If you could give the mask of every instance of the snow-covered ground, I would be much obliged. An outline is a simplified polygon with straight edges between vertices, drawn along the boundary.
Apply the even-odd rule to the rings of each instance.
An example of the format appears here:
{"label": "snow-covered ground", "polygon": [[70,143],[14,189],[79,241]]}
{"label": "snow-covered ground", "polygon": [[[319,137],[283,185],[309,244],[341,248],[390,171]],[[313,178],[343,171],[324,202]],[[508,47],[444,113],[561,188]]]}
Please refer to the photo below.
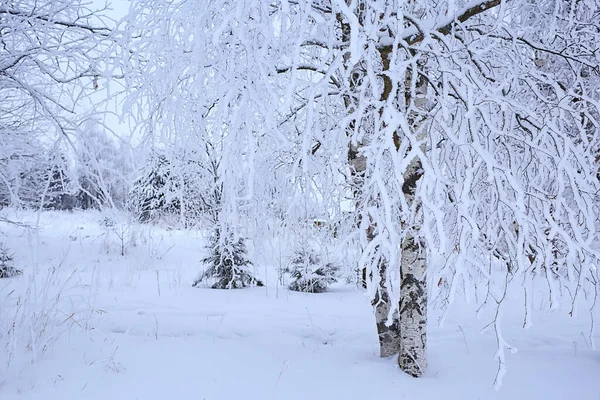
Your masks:
{"label": "snow-covered ground", "polygon": [[[414,379],[400,372],[393,358],[379,359],[373,313],[366,295],[352,285],[340,283],[324,294],[300,294],[275,286],[276,279],[267,279],[267,287],[226,291],[191,288],[191,283],[201,269],[199,261],[205,253],[202,232],[170,230],[128,224],[115,217],[116,225],[107,229],[99,222],[104,217],[96,213],[62,213],[42,212],[37,233],[29,228],[3,224],[1,238],[15,254],[16,266],[23,268],[24,276],[0,280],[0,400],[42,399],[46,400],[99,399],[151,400],[156,399],[415,399],[600,399],[600,352],[592,351],[589,341],[589,314],[582,309],[575,317],[568,316],[568,308],[535,313],[532,327],[522,330],[523,312],[522,300],[517,292],[503,310],[503,337],[519,351],[507,354],[507,373],[499,392],[492,389],[497,369],[495,334],[490,330],[480,333],[491,317],[484,312],[476,319],[472,306],[455,304],[440,327],[435,322],[440,311],[432,310],[429,331],[429,368],[424,378]],[[37,214],[10,212],[11,219],[36,224]],[[275,267],[262,265],[256,270],[263,279]],[[600,331],[592,335],[600,344]]]}

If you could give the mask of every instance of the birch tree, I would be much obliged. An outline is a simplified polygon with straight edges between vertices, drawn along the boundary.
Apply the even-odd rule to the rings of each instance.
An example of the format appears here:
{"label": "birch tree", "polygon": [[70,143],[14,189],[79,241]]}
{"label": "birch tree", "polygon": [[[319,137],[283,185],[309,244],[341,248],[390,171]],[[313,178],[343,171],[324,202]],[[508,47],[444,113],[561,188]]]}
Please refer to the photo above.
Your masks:
{"label": "birch tree", "polygon": [[[599,69],[594,51],[598,33],[587,30],[589,45],[582,44],[579,31],[549,11],[557,8],[566,14],[567,5],[556,1],[538,5],[508,5],[503,9],[495,9],[501,2],[484,2],[428,7],[424,4],[356,3],[351,15],[342,3],[340,7],[350,25],[349,47],[358,44],[363,58],[356,57],[348,79],[355,79],[357,62],[364,72],[358,76],[366,96],[359,98],[372,111],[358,114],[354,140],[366,162],[361,192],[367,196],[362,221],[369,221],[366,237],[380,273],[390,260],[400,260],[400,288],[386,287],[391,299],[399,298],[399,366],[413,375],[421,375],[424,363],[426,311],[423,256],[432,253],[448,260],[438,273],[429,262],[427,273],[448,283],[447,302],[452,302],[459,278],[492,279],[489,271],[478,277],[481,267],[501,258],[507,265],[508,281],[516,275],[548,274],[553,265],[557,276],[546,276],[550,284],[556,277],[577,276],[575,294],[585,276],[595,282],[597,255],[591,246],[595,233],[593,199],[598,190],[590,166],[599,128],[587,126],[588,132],[574,126],[565,127],[565,121],[575,121],[582,112],[560,104],[582,89],[580,70]],[[598,13],[583,3],[572,3],[570,17],[573,26],[590,26],[585,18]],[[578,104],[586,115],[597,114],[597,92]],[[555,68],[539,73],[540,58],[553,59]],[[543,43],[560,31],[563,44]],[[380,282],[394,282],[394,272],[379,275]],[[395,339],[387,332],[381,347]],[[383,180],[391,169],[396,179]],[[379,93],[379,103],[374,103],[372,93]],[[562,91],[552,95],[550,85]],[[503,343],[499,340],[500,367]],[[400,256],[394,245],[400,241]],[[495,294],[499,306],[503,296]],[[549,24],[555,31],[546,32]],[[558,208],[554,199],[561,198]]]}
{"label": "birch tree", "polygon": [[[218,141],[223,151],[220,175],[224,184],[224,216],[231,225],[249,200],[259,207],[267,197],[253,176],[294,141],[291,166],[339,201],[350,194],[355,202],[354,216],[362,248],[361,265],[365,265],[374,306],[382,356],[398,353],[398,366],[412,376],[421,376],[426,368],[426,336],[428,295],[444,309],[454,301],[459,287],[498,308],[492,324],[498,338],[498,385],[504,370],[504,350],[509,347],[502,336],[498,317],[509,285],[544,282],[553,305],[559,300],[559,288],[565,288],[574,309],[583,297],[597,295],[598,253],[592,246],[596,233],[598,183],[594,161],[599,134],[598,111],[598,7],[593,1],[511,1],[491,0],[431,2],[427,1],[373,0],[215,1],[201,7],[195,1],[136,1],[128,23],[133,48],[124,53],[132,88],[138,89],[130,103],[154,131],[159,125],[172,133],[193,132],[198,141]],[[322,172],[310,169],[323,154],[331,155]],[[345,171],[345,181],[336,180],[335,169]]]}

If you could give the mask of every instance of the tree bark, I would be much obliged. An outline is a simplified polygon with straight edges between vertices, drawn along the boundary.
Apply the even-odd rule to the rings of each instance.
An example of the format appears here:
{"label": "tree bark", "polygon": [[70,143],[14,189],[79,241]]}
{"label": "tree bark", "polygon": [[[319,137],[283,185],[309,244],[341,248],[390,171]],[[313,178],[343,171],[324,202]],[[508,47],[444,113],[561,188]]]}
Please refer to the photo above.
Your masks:
{"label": "tree bark", "polygon": [[[424,373],[427,366],[426,348],[427,342],[427,311],[428,301],[426,279],[427,266],[425,241],[421,234],[421,228],[423,219],[421,199],[416,196],[417,185],[424,175],[421,159],[415,157],[410,163],[403,176],[404,180],[402,191],[408,205],[413,211],[413,219],[406,221],[402,221],[403,230],[407,232],[401,244],[400,287],[399,317],[400,321],[399,329],[401,337],[398,364],[403,371],[414,377],[419,377]],[[410,87],[410,69],[405,80],[405,98],[407,109],[412,102],[418,111],[425,111],[426,106],[427,82],[421,78],[417,79],[414,93]],[[422,119],[417,112],[409,112],[408,119],[414,134],[419,139],[423,139],[426,120]]]}
{"label": "tree bark", "polygon": [[[392,322],[388,325],[389,313],[392,307],[389,296],[387,286],[386,272],[388,261],[383,258],[377,261],[377,268],[380,279],[372,304],[374,308],[381,357],[391,356],[400,353],[400,336],[398,312],[392,313]],[[354,143],[350,142],[348,150],[348,160],[351,171],[351,184],[356,204],[356,209],[361,209],[361,201],[367,202],[371,200],[364,198],[362,189],[367,168],[367,159],[359,153],[366,142]],[[345,106],[349,113],[357,109],[359,105],[355,94],[360,84],[365,77],[365,73],[359,64],[347,67],[352,67],[351,78],[349,83],[350,95],[345,97]],[[342,41],[346,42],[350,41],[350,25],[344,21],[342,16],[338,15],[342,33]],[[366,267],[361,268],[362,285],[366,288],[370,281]],[[366,235],[369,242],[373,239],[376,227],[370,220]],[[348,127],[349,135],[353,132],[355,128],[361,129],[361,121],[353,120]],[[385,88],[383,96],[388,97],[391,91],[391,83],[386,76]],[[348,62],[351,55],[347,54],[344,61]],[[361,226],[360,215],[357,224]],[[391,49],[381,51],[390,53]],[[359,13],[364,10],[362,7]],[[362,19],[361,14],[358,19]],[[387,64],[389,69],[389,60]]]}
{"label": "tree bark", "polygon": [[375,314],[380,350],[380,357],[388,357],[400,353],[401,349],[401,345],[400,324],[398,312],[394,311],[392,315],[392,321],[388,326],[388,319],[390,311],[393,306],[389,298],[389,294],[387,289],[386,276],[387,263],[382,259],[378,269],[380,280],[373,303]]}
{"label": "tree bark", "polygon": [[[426,348],[427,340],[426,332],[427,324],[427,301],[426,270],[427,270],[425,241],[419,235],[421,228],[420,216],[417,216],[417,223],[410,227],[406,236],[402,242],[401,248],[402,252],[400,270],[401,281],[400,288],[401,294],[399,308],[400,351],[398,357],[398,365],[405,373],[417,378],[423,374],[427,366]],[[421,163],[417,158],[410,163],[405,175],[405,183],[402,188],[409,207],[417,201],[415,209],[418,215],[421,209],[419,200],[415,198],[416,185],[423,175]]]}
{"label": "tree bark", "polygon": [[[398,364],[403,371],[415,377],[422,375],[426,367],[426,341],[427,307],[425,242],[420,236],[420,202],[415,196],[417,185],[423,175],[421,161],[415,157],[404,174],[404,184],[402,190],[408,205],[416,214],[416,218],[411,218],[409,232],[399,245],[401,249],[400,265],[394,265],[399,260],[387,260],[383,257],[377,260],[379,283],[372,303],[374,307],[381,357],[398,354]],[[360,153],[361,149],[366,143],[360,143],[350,143],[348,151],[348,159],[351,170],[352,187],[358,210],[362,206],[361,201],[377,201],[377,199],[364,199],[363,185],[367,168],[367,161]],[[379,99],[382,104],[388,104],[393,95],[400,98],[399,93],[393,91],[393,83],[389,73],[392,46],[383,46],[379,50],[382,66],[381,77],[383,81],[383,89]],[[366,77],[359,64],[346,67],[351,68],[350,95],[345,97],[345,106],[349,114],[358,108],[357,99],[354,95],[361,83]],[[426,91],[426,82],[420,79],[417,84],[416,93],[411,93],[409,70],[406,80],[404,98],[407,105],[413,104],[419,109],[425,109]],[[387,268],[398,268],[400,272],[400,300],[396,312],[388,291]],[[342,33],[342,41],[346,42],[350,40],[350,26],[338,15]],[[416,115],[407,115],[414,133],[422,127],[423,121]],[[376,227],[370,220],[367,230],[367,241],[374,239]],[[350,135],[355,128],[361,129],[362,120],[353,120],[348,128]],[[397,152],[400,147],[401,134],[393,133]],[[365,269],[361,275],[366,285],[368,278]],[[345,61],[349,62],[349,55],[345,55]],[[379,112],[383,116],[383,108]],[[408,222],[398,222],[404,225]]]}
{"label": "tree bark", "polygon": [[[398,307],[398,312],[394,314],[393,322],[389,327],[398,336],[397,341],[398,364],[401,370],[414,377],[418,377],[423,374],[427,366],[426,350],[427,338],[427,320],[426,253],[425,241],[421,236],[422,213],[420,199],[415,196],[418,183],[423,177],[422,161],[415,157],[410,163],[403,176],[404,180],[402,191],[408,206],[414,213],[414,218],[409,221],[402,221],[402,230],[408,232],[401,243],[400,278],[400,299]],[[405,77],[404,94],[407,110],[412,103],[419,110],[424,110],[426,106],[426,81],[418,78],[414,94],[410,85],[412,71],[408,70]],[[381,101],[387,102],[392,94],[392,82],[389,74],[391,49],[380,49],[383,70],[382,74],[384,85]],[[424,121],[414,112],[408,111],[407,117],[413,132],[420,139]],[[400,135],[396,132],[393,137],[397,152],[400,148]],[[385,345],[381,341],[380,334],[380,346]]]}

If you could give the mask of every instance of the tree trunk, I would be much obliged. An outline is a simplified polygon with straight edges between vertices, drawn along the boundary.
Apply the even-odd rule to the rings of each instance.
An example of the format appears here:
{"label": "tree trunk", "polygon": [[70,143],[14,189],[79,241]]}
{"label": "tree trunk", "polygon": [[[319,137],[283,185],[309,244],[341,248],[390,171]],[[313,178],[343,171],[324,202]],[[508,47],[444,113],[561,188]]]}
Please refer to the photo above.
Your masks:
{"label": "tree trunk", "polygon": [[[388,326],[389,311],[392,307],[387,288],[386,270],[388,261],[383,258],[377,262],[380,279],[372,304],[374,308],[381,358],[400,353],[400,337],[398,313],[393,313],[391,322]],[[362,141],[357,143],[350,142],[348,150],[348,160],[351,171],[351,184],[357,210],[364,206],[361,202],[371,201],[363,197],[362,189],[367,167],[366,157],[360,154],[361,149],[366,143]],[[344,99],[346,109],[350,113],[357,109],[359,105],[357,99],[354,95],[365,77],[365,71],[360,64],[351,66],[352,70],[349,86],[351,94]],[[344,21],[342,16],[338,15],[342,33],[342,41],[346,42],[350,41],[350,25]],[[366,267],[362,267],[361,272],[363,287],[367,288],[370,278]],[[370,221],[366,232],[367,240],[372,241],[376,226]],[[360,130],[362,121],[352,120],[348,126],[349,136],[357,126]],[[392,84],[386,81],[386,89],[383,96],[389,96]],[[350,54],[346,54],[344,58],[345,63],[349,62]],[[362,19],[363,4],[359,11],[359,20]],[[361,226],[360,216],[357,225]]]}
{"label": "tree trunk", "polygon": [[[427,310],[426,261],[426,249],[424,240],[419,235],[421,228],[419,215],[411,228],[402,243],[401,249],[402,253],[400,269],[401,283],[400,288],[401,294],[399,308],[400,325],[399,330],[401,335],[400,344],[400,351],[398,357],[398,365],[406,373],[416,378],[423,374],[427,366],[426,349]],[[416,185],[423,175],[420,161],[416,158],[410,164],[405,174],[405,183],[402,188],[409,207],[419,199],[415,199]],[[416,213],[420,214],[420,201],[415,207]]]}
{"label": "tree trunk", "polygon": [[[416,157],[410,163],[403,176],[404,180],[402,191],[408,207],[414,211],[414,220],[407,221],[410,225],[402,227],[407,233],[401,244],[400,277],[400,299],[398,307],[398,317],[394,315],[393,322],[390,326],[398,337],[398,364],[401,370],[414,377],[422,376],[427,366],[426,350],[427,336],[427,330],[426,249],[424,240],[421,236],[422,212],[420,199],[416,197],[417,184],[423,176],[422,162]],[[410,86],[412,70],[406,72],[404,93],[407,109],[412,102],[420,110],[424,110],[426,105],[426,81],[418,78],[414,94]],[[388,101],[392,93],[392,84],[390,75],[386,72],[390,70],[390,52],[382,49],[380,55],[382,61],[384,86],[381,101]],[[413,132],[418,138],[422,138],[424,120],[414,113],[406,115]],[[394,141],[396,150],[400,150],[400,135],[394,134]],[[408,223],[402,220],[403,226]]]}
{"label": "tree trunk", "polygon": [[[423,177],[422,161],[418,158],[414,158],[410,163],[403,176],[404,180],[402,190],[408,206],[414,211],[413,219],[402,224],[410,223],[403,227],[407,233],[401,244],[400,287],[400,297],[399,310],[401,342],[398,364],[403,371],[414,377],[418,377],[423,374],[427,366],[426,350],[427,338],[427,311],[428,301],[426,281],[426,273],[427,269],[425,240],[421,235],[421,226],[423,222],[422,206],[421,201],[416,195],[417,184]],[[405,82],[405,97],[407,108],[412,101],[418,110],[424,111],[426,107],[427,82],[421,78],[417,79],[414,94],[410,86],[410,75],[412,71],[408,70]],[[419,139],[423,139],[426,121],[414,111],[408,118],[414,134]]]}
{"label": "tree trunk", "polygon": [[372,303],[375,310],[376,323],[380,349],[380,357],[386,357],[398,354],[401,350],[401,342],[399,317],[397,311],[393,312],[391,324],[388,325],[389,312],[392,307],[389,297],[386,281],[386,273],[387,265],[383,259],[379,266],[380,282],[374,299]]}
{"label": "tree trunk", "polygon": [[[395,266],[396,260],[387,260],[383,258],[377,261],[380,280],[372,303],[374,307],[381,357],[398,354],[398,364],[403,371],[415,377],[422,375],[426,367],[426,341],[427,307],[425,242],[420,236],[421,223],[420,218],[421,211],[420,202],[415,196],[417,184],[423,175],[421,161],[415,157],[404,174],[404,184],[402,190],[408,204],[418,216],[409,222],[413,225],[402,242],[397,244],[401,247],[401,265]],[[359,142],[349,144],[348,159],[351,168],[353,193],[357,203],[357,209],[365,205],[359,203],[378,200],[364,198],[363,187],[368,162],[360,153],[361,147],[368,143]],[[380,54],[382,69],[383,90],[379,100],[385,105],[391,97],[400,94],[393,91],[393,84],[390,73],[391,47],[380,48]],[[345,97],[345,106],[349,113],[358,109],[357,98],[353,95],[366,77],[360,63],[351,67],[350,95]],[[417,108],[425,109],[426,81],[418,80],[415,94],[410,91],[410,70],[407,74],[404,97],[408,106],[413,101]],[[390,321],[390,311],[395,308],[390,299],[386,271],[388,267],[400,269],[400,300],[397,311],[392,311]],[[339,14],[343,43],[350,40],[350,26]],[[415,134],[422,126],[423,122],[418,115],[407,115]],[[376,227],[370,221],[367,231],[367,240],[372,241]],[[353,120],[349,127],[349,135],[357,127],[361,129],[361,124],[365,121]],[[358,10],[358,20],[362,20],[362,13],[367,3],[362,3]],[[400,147],[400,134],[393,134],[397,151]],[[365,268],[362,274],[364,283],[369,282]],[[347,53],[343,61],[348,62],[350,58]],[[379,111],[383,116],[383,108]]]}

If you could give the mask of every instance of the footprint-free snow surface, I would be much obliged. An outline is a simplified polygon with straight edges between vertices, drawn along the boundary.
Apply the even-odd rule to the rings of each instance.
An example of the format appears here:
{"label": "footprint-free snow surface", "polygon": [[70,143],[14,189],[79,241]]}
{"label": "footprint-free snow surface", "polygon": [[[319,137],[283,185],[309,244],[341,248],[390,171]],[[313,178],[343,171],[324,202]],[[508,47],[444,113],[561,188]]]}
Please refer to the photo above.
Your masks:
{"label": "footprint-free snow surface", "polygon": [[[506,353],[506,373],[500,390],[492,389],[498,368],[494,329],[481,330],[490,322],[491,312],[474,313],[475,306],[458,303],[451,308],[441,326],[437,322],[440,312],[432,308],[429,329],[429,367],[424,377],[415,380],[399,371],[393,358],[379,359],[374,319],[368,296],[354,285],[339,283],[323,294],[294,293],[276,284],[275,266],[256,267],[267,287],[238,290],[217,290],[190,287],[202,267],[199,261],[205,253],[202,232],[178,231],[121,223],[107,224],[99,214],[42,213],[37,231],[17,225],[2,225],[3,240],[14,253],[15,265],[25,270],[22,276],[0,280],[0,400],[42,399],[46,400],[261,399],[462,399],[600,399],[600,352],[592,350],[590,339],[590,313],[585,309],[570,317],[568,304],[551,311],[535,311],[531,328],[523,329],[522,294],[515,292],[502,311],[503,338],[518,351]],[[11,219],[36,224],[37,215],[11,215]],[[545,300],[540,297],[534,303],[541,307]],[[596,342],[600,342],[600,334],[591,333]]]}

